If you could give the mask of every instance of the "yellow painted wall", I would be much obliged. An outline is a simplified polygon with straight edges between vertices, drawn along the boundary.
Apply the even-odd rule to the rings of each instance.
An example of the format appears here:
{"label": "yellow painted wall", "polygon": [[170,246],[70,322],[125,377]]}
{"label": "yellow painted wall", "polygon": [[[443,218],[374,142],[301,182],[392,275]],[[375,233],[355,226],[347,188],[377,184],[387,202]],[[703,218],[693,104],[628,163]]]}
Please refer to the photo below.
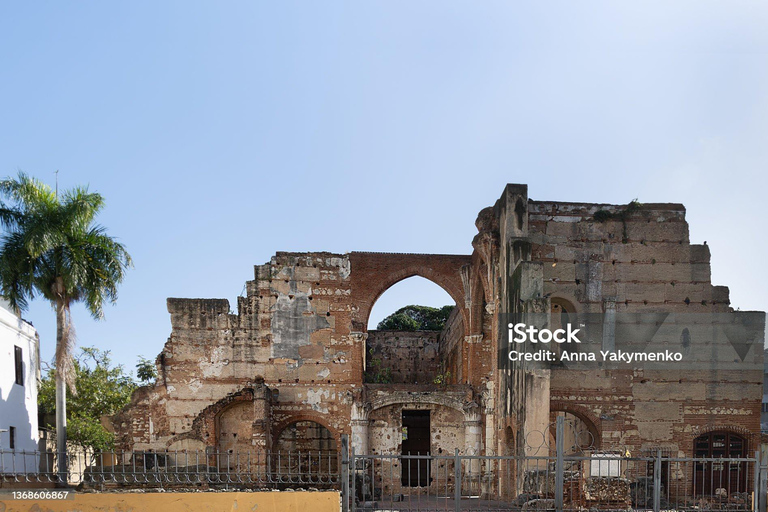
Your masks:
{"label": "yellow painted wall", "polygon": [[185,512],[304,512],[339,512],[340,504],[340,494],[334,491],[312,492],[292,492],[260,492],[246,493],[242,492],[158,493],[99,493],[77,494],[73,500],[0,500],[0,512]]}

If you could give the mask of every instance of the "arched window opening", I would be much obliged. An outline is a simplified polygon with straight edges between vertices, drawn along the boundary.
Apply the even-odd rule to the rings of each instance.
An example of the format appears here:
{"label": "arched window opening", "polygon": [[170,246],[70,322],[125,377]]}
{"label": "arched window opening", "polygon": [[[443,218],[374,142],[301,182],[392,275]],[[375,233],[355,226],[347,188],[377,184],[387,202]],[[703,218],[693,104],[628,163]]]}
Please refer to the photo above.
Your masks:
{"label": "arched window opening", "polygon": [[[553,297],[550,301],[550,319],[551,329],[555,330],[560,329],[567,329],[568,324],[576,324],[576,311],[574,306],[567,300],[557,297]],[[549,348],[555,355],[557,363],[555,365],[562,365],[560,358],[564,349],[563,345],[552,343]],[[567,346],[568,352],[578,352],[578,345]]]}
{"label": "arched window opening", "polygon": [[310,472],[319,474],[332,473],[338,468],[338,453],[335,439],[330,431],[324,426],[314,421],[304,420],[291,423],[282,430],[273,441],[272,454],[272,470],[280,474],[306,474]]}
{"label": "arched window opening", "polygon": [[313,421],[297,421],[289,425],[282,430],[273,444],[273,451],[288,452],[319,452],[336,451],[336,443],[331,432],[325,426]]}
{"label": "arched window opening", "polygon": [[504,442],[504,455],[514,455],[516,452],[515,440],[515,436],[513,430],[511,426],[507,426],[505,429]]}
{"label": "arched window opening", "polygon": [[564,427],[563,431],[564,435],[563,444],[565,455],[583,455],[584,452],[593,450],[597,448],[599,444],[597,428],[590,422],[572,413],[563,411],[557,411],[553,413],[554,422],[550,430],[551,437],[550,444],[550,452],[556,445],[556,430],[555,425],[558,417],[564,417]]}
{"label": "arched window opening", "polygon": [[575,308],[568,300],[555,297],[551,299],[551,313],[550,320],[551,318],[552,329],[566,328],[569,323],[575,322]]}
{"label": "arched window opening", "polygon": [[[746,462],[733,462],[710,460],[695,463],[693,482],[695,495],[713,495],[717,489],[726,489],[729,495],[740,492],[747,492],[747,479],[748,467]],[[725,431],[715,431],[701,435],[694,440],[694,457],[706,459],[735,458],[745,458],[747,453],[747,442],[743,436]]]}
{"label": "arched window opening", "polygon": [[405,383],[410,384],[448,384],[452,381],[456,371],[454,367],[460,365],[460,359],[454,349],[464,334],[463,320],[450,295],[438,285],[424,278],[415,276],[399,282],[385,291],[374,305],[369,319],[365,363],[365,382],[372,384]]}

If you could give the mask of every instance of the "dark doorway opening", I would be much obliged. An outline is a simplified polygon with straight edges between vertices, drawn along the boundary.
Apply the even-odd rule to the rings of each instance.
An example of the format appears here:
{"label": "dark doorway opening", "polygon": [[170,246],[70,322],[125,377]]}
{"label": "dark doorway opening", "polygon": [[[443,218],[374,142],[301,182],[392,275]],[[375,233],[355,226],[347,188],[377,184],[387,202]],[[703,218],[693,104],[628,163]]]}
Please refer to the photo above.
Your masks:
{"label": "dark doorway opening", "polygon": [[[430,456],[430,411],[414,410],[402,410],[402,455],[421,456]],[[428,486],[430,482],[431,462],[429,458],[410,458],[403,459],[401,479],[402,486],[415,487]]]}

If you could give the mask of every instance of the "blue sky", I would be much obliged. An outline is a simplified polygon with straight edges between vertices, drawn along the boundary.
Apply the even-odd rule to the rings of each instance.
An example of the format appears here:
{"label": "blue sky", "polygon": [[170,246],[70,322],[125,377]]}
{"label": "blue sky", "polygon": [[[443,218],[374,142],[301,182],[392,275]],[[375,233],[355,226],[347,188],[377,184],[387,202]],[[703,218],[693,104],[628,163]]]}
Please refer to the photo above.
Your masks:
{"label": "blue sky", "polygon": [[[713,283],[730,285],[734,307],[765,310],[768,305],[768,278],[763,265],[768,246],[764,207],[768,179],[768,2],[516,2],[388,1],[358,2],[4,2],[0,11],[0,176],[13,175],[20,169],[52,184],[58,168],[60,188],[86,183],[108,199],[101,222],[127,245],[136,263],[104,321],[94,323],[80,307],[73,312],[80,343],[111,349],[116,360],[132,368],[139,354],[154,358],[170,333],[166,297],[225,297],[233,303],[254,270],[277,250],[470,253],[476,213],[496,200],[506,182],[527,183],[533,199],[609,202],[683,202],[688,209],[692,242],[711,245]],[[410,302],[446,303],[442,290],[414,279],[392,290],[377,309],[379,317]],[[35,303],[25,315],[41,331],[43,358],[52,357],[55,335],[53,312],[45,303]]]}

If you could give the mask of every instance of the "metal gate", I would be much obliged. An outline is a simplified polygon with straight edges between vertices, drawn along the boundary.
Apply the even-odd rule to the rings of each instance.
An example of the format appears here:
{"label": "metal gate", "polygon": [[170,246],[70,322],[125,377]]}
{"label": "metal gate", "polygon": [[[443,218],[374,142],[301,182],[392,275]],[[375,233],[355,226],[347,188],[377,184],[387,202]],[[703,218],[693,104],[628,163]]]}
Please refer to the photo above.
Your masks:
{"label": "metal gate", "polygon": [[[346,512],[375,511],[453,511],[472,510],[495,511],[591,511],[715,511],[766,512],[768,458],[761,461],[759,451],[752,457],[673,457],[660,451],[637,458],[622,452],[594,451],[584,454],[569,454],[563,445],[563,419],[558,417],[555,452],[536,456],[498,456],[461,454],[458,450],[452,455],[410,454],[356,454],[349,446],[347,437],[343,435],[341,459],[342,511]],[[417,485],[411,485],[412,479],[403,477],[406,470],[419,474]]]}

